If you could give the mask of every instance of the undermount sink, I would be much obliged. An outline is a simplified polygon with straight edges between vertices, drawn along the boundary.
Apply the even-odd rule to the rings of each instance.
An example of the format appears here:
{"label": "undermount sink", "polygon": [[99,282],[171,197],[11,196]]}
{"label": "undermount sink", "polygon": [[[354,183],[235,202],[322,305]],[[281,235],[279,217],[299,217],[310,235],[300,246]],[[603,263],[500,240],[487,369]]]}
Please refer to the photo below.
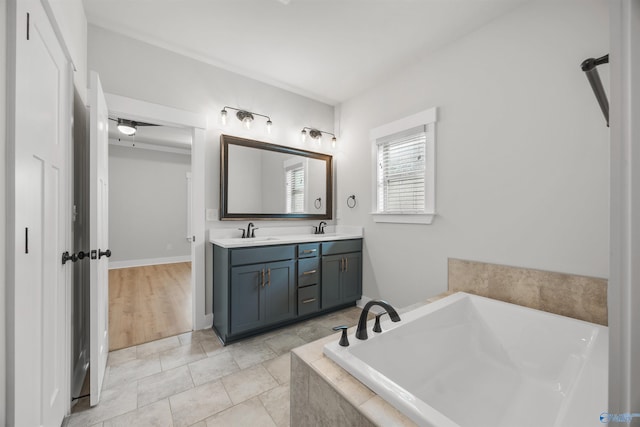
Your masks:
{"label": "undermount sink", "polygon": [[361,228],[355,227],[344,230],[327,232],[323,234],[315,234],[307,227],[295,227],[287,229],[279,228],[264,228],[257,233],[270,234],[250,238],[232,237],[215,237],[219,230],[211,230],[210,242],[224,248],[237,248],[257,246],[280,245],[330,241],[335,240],[357,239],[363,237],[363,232]]}
{"label": "undermount sink", "polygon": [[227,239],[230,241],[244,243],[259,242],[266,241],[281,240],[277,237],[269,236],[267,237],[263,237],[241,238],[235,238]]}

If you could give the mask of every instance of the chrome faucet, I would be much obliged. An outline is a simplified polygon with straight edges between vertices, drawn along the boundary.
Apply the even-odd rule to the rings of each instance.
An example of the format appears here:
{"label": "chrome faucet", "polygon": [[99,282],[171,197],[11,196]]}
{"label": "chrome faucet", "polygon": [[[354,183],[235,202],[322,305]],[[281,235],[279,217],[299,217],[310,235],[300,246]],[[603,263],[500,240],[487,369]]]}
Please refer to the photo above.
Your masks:
{"label": "chrome faucet", "polygon": [[390,317],[393,322],[397,322],[401,320],[400,317],[394,308],[388,303],[382,300],[371,300],[366,304],[361,313],[357,327],[356,332],[356,338],[361,340],[365,340],[368,338],[367,329],[367,321],[368,313],[370,309],[373,305],[377,305],[382,307],[386,310]]}
{"label": "chrome faucet", "polygon": [[315,228],[315,234],[322,234],[326,233],[324,232],[325,226],[328,224],[324,221],[321,221],[319,225],[316,227]]}

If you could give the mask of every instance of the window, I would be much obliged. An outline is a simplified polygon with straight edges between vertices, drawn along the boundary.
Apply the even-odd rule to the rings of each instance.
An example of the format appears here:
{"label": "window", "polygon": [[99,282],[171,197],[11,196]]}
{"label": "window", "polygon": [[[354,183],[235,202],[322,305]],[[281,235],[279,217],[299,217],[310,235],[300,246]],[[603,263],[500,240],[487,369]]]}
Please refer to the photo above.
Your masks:
{"label": "window", "polygon": [[304,169],[301,163],[286,169],[286,213],[304,213],[304,189],[305,185],[304,174]]}
{"label": "window", "polygon": [[374,145],[375,171],[375,203],[373,215],[376,222],[420,223],[430,224],[435,214],[435,148],[435,126],[436,112],[435,108],[377,128],[371,131],[371,138]]}

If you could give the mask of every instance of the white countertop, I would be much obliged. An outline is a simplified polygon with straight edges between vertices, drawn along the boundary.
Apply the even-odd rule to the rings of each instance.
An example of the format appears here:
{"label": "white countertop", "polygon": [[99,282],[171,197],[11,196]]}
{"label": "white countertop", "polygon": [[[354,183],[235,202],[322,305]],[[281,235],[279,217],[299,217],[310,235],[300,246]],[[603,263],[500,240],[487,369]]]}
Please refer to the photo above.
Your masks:
{"label": "white countertop", "polygon": [[239,230],[219,229],[210,229],[210,242],[221,247],[228,248],[253,247],[258,246],[289,244],[354,239],[363,238],[363,227],[353,226],[327,226],[325,230],[325,234],[314,234],[310,231],[311,227],[275,227],[265,228],[257,227],[254,238],[240,238],[241,234]]}

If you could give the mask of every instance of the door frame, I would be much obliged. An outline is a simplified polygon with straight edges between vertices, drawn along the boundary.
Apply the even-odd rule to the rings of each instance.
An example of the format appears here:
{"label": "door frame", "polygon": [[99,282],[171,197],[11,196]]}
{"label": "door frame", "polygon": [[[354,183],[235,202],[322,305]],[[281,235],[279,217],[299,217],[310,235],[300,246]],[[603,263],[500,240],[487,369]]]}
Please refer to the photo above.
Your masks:
{"label": "door frame", "polygon": [[125,116],[130,119],[146,122],[151,122],[163,125],[191,128],[192,134],[191,168],[192,180],[192,190],[191,231],[196,240],[191,245],[192,330],[208,328],[212,324],[213,314],[206,314],[205,281],[205,163],[206,156],[205,149],[205,136],[207,120],[205,115],[191,112],[109,93],[105,93],[108,107],[110,114]]}

